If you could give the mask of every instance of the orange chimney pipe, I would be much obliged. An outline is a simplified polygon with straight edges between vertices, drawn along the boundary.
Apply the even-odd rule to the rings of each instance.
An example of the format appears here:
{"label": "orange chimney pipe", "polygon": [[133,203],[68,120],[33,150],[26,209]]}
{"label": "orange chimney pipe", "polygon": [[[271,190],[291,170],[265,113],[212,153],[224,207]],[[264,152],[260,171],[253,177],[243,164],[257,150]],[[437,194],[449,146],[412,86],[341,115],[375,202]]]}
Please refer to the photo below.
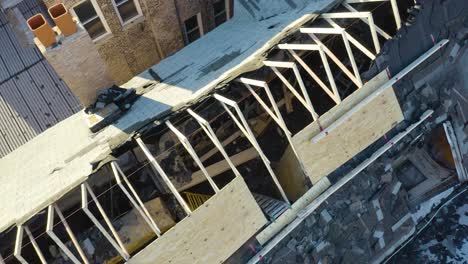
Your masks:
{"label": "orange chimney pipe", "polygon": [[77,32],[77,28],[72,18],[72,17],[68,11],[65,7],[63,3],[59,3],[59,4],[54,5],[49,8],[48,11],[53,20],[60,30],[65,36],[69,36]]}
{"label": "orange chimney pipe", "polygon": [[33,16],[27,20],[28,27],[45,47],[48,47],[56,43],[56,38],[55,33],[51,27],[45,19],[43,15],[39,13]]}

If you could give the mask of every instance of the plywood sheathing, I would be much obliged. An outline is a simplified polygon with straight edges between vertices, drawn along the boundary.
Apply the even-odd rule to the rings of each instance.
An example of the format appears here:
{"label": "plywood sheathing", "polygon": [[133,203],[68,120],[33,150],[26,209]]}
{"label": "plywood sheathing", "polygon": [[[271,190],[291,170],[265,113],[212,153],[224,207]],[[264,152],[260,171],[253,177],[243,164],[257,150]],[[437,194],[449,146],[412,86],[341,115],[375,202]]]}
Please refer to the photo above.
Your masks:
{"label": "plywood sheathing", "polygon": [[204,204],[193,212],[191,216],[185,218],[175,226],[128,261],[129,264],[137,264],[169,263],[173,264],[200,263],[222,263],[244,243],[266,224],[267,220],[241,177],[237,177]]}
{"label": "plywood sheathing", "polygon": [[[258,153],[253,147],[246,150],[236,154],[230,157],[231,161],[236,167],[258,157]],[[193,173],[190,182],[175,182],[174,184],[178,191],[182,191],[188,189],[205,181],[206,181],[206,178],[201,170],[200,170]],[[210,177],[214,177],[219,175],[227,171],[231,170],[231,168],[226,160],[222,158],[222,160],[211,165],[206,167],[206,170],[210,176]]]}
{"label": "plywood sheathing", "polygon": [[295,201],[300,198],[303,194],[307,192],[308,188],[307,184],[308,180],[299,161],[289,145],[281,159],[277,168],[278,179],[285,192],[287,196],[291,201]]}
{"label": "plywood sheathing", "polygon": [[[333,130],[326,136],[314,144],[311,140],[314,136],[320,133],[320,126],[315,122],[309,125],[293,137],[293,142],[296,147],[301,161],[307,175],[311,180],[313,184],[317,183],[319,180],[332,172],[381,137],[398,123],[404,119],[400,106],[394,92],[393,88],[389,88],[346,120],[338,127]],[[319,122],[325,128],[331,124],[345,113],[349,111],[357,104],[387,81],[389,76],[384,72],[381,73],[368,82],[361,88],[349,96],[340,104],[336,106],[320,117]]]}

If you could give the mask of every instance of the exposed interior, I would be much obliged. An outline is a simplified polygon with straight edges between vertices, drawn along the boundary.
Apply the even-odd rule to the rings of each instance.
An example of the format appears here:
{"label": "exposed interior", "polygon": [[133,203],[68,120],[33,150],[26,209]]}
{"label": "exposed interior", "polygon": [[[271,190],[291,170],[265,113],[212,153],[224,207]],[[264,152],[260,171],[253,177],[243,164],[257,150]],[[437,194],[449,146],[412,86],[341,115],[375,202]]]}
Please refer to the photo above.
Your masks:
{"label": "exposed interior", "polygon": [[[295,157],[281,119],[291,133],[292,141],[297,143],[304,128],[311,126],[318,132],[322,129],[320,123],[314,122],[314,113],[292,92],[271,67],[266,66],[241,76],[248,79],[263,80],[268,86],[282,118],[276,113],[267,91],[263,87],[250,86],[251,92],[242,82],[232,82],[217,90],[216,94],[236,102],[245,118],[262,153],[257,150],[250,137],[235,123],[243,118],[233,119],[220,101],[210,95],[191,105],[190,109],[208,122],[232,163],[236,167],[263,213],[263,218],[273,221],[292,203],[316,183],[311,175],[318,175],[301,169],[303,164]],[[148,155],[136,141],[132,140],[115,151],[87,181],[105,213],[121,238],[128,254],[132,256],[159,238],[147,219],[137,211],[118,181],[118,177],[126,177],[130,184],[123,183],[127,192],[131,192],[129,186],[133,187],[162,234],[192,219],[187,220],[187,210],[170,189]],[[169,119],[172,125],[185,136],[214,183],[208,182],[204,172],[175,133],[162,120],[143,128],[139,137],[194,214],[206,208],[197,209],[239,180],[226,158],[199,121],[184,109],[171,115]],[[344,100],[358,89],[355,80],[351,80],[336,63],[329,60],[329,70],[334,73],[332,80],[323,65],[320,52],[313,50],[299,50],[295,53],[310,69],[303,68],[295,56],[286,49],[275,48],[268,53],[268,61],[296,61],[298,72],[293,69],[276,68],[280,73],[294,88],[296,93],[303,96],[296,73],[300,74],[316,115],[322,116],[338,104],[317,82],[310,74],[311,69],[329,88],[335,83],[340,99]],[[119,263],[123,261],[122,255],[102,234],[97,226],[83,210],[83,190],[81,186],[69,192],[56,203],[58,210],[53,208],[54,220],[53,232],[79,260],[80,253],[73,245],[66,228],[60,220],[60,211],[64,215],[79,244],[84,248],[84,253],[100,257],[91,262]],[[22,225],[28,227],[47,261],[51,263],[65,263],[68,257],[44,231],[48,220],[49,207]],[[393,14],[388,2],[360,4],[359,9],[372,11],[375,23],[393,37],[396,31]],[[373,40],[368,25],[359,19],[333,19],[340,26],[375,53],[372,47]],[[321,42],[352,72],[352,63],[349,59],[341,35],[331,34],[317,34]],[[18,233],[16,226],[0,235],[0,253],[7,263],[18,263],[13,256]],[[352,50],[363,84],[375,76],[365,74],[373,59],[351,44]],[[38,257],[29,237],[24,235],[21,257],[32,263],[38,262]],[[289,44],[309,44],[313,42],[307,34],[296,32],[281,42]],[[113,233],[105,224],[104,218],[88,190],[88,208],[109,233]],[[432,150],[444,166],[453,166],[444,146],[444,150]],[[302,27],[329,28],[330,24],[325,19],[315,19]],[[28,22],[33,29],[38,28],[45,22],[41,16]],[[415,2],[399,1],[399,10],[405,10]],[[275,118],[267,112],[255,95],[259,97],[276,116]],[[244,234],[254,235],[260,227],[256,226]],[[272,178],[272,173],[280,179],[281,190]],[[331,12],[348,12],[345,7],[340,6]],[[403,119],[397,113],[390,125]],[[325,176],[337,168],[339,164],[319,176]],[[272,171],[262,157],[263,153],[269,161]],[[379,35],[379,42],[383,43],[386,39]],[[436,134],[434,140],[445,141]],[[400,12],[403,20],[408,15],[404,12]],[[259,207],[252,206],[251,213]]]}

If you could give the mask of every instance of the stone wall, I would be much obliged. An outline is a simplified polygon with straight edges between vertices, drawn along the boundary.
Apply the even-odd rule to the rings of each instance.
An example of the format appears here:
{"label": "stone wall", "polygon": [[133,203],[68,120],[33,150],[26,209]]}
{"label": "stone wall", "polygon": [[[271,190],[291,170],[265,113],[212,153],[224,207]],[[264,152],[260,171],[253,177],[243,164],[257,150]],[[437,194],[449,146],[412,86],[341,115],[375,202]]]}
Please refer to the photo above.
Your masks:
{"label": "stone wall", "polygon": [[[121,84],[160,61],[164,58],[179,50],[185,46],[183,21],[200,12],[202,15],[204,34],[214,29],[214,13],[213,4],[216,0],[139,0],[143,16],[124,26],[120,22],[117,12],[110,0],[96,0],[110,29],[111,34],[95,42],[99,52],[106,64],[110,74],[117,84]],[[47,8],[62,1],[67,8],[73,7],[82,0],[44,0]],[[232,2],[230,10],[233,11],[233,0],[228,0]]]}

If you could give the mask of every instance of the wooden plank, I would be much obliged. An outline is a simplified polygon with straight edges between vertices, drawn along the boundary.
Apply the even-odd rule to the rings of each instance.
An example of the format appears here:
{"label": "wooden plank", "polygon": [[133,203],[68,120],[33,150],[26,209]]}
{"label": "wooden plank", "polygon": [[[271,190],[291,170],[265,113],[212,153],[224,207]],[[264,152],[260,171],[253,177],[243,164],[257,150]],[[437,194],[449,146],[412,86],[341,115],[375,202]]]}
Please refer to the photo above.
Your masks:
{"label": "wooden plank", "polygon": [[[242,133],[241,131],[237,131],[231,135],[220,143],[224,147],[237,139]],[[215,147],[214,147],[206,153],[201,156],[200,159],[203,162],[207,160],[215,154],[219,152],[217,148]]]}
{"label": "wooden plank", "polygon": [[408,158],[411,162],[425,177],[433,179],[439,181],[450,176],[452,172],[440,166],[437,162],[433,160],[431,156],[426,150],[422,149],[415,149],[412,153],[408,155]]}
{"label": "wooden plank", "polygon": [[289,145],[281,159],[277,168],[277,172],[278,178],[289,200],[293,202],[297,200],[304,194],[309,190],[306,183],[307,177],[304,172],[299,161]]}
{"label": "wooden plank", "polygon": [[[240,165],[257,157],[258,157],[258,153],[253,147],[248,149],[230,157],[233,164],[236,166]],[[182,182],[174,181],[174,184],[178,191],[182,191],[192,187],[205,181],[206,179],[201,171],[197,171],[192,174],[192,179],[188,182]],[[227,161],[223,159],[223,160],[206,167],[208,174],[212,177],[218,176],[218,175],[231,169]]]}
{"label": "wooden plank", "polygon": [[211,198],[202,206],[193,211],[190,217],[185,218],[175,226],[128,261],[129,264],[146,264],[161,263],[182,264],[191,263],[195,264],[222,263],[268,222],[266,219],[244,181],[241,177],[237,177]]}
{"label": "wooden plank", "polygon": [[[320,128],[317,122],[314,122],[305,128],[293,137],[293,141],[297,149],[302,164],[308,176],[314,184],[322,178],[335,170],[347,161],[381,137],[398,123],[404,119],[399,103],[392,88],[387,90],[380,95],[360,110],[355,113],[327,136],[314,143],[310,140],[316,135],[320,133]],[[346,98],[341,104],[337,105],[320,117],[319,121],[322,127],[327,127],[387,81],[388,77],[385,72],[382,72],[373,79],[368,82],[362,87]]]}

